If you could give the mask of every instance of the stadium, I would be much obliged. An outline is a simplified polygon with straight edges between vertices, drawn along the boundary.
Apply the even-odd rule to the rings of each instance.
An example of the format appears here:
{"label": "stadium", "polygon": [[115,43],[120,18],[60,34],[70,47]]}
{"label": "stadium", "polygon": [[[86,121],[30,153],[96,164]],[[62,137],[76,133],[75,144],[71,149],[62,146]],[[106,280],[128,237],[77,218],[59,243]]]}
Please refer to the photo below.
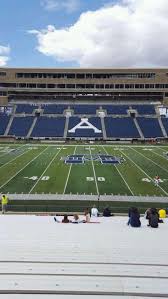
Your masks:
{"label": "stadium", "polygon": [[[168,194],[168,172],[167,168],[168,158],[168,149],[166,144],[168,135],[168,116],[167,100],[168,96],[167,69],[28,69],[22,69],[0,68],[1,90],[0,100],[1,168],[1,193],[9,193],[12,199],[20,199],[19,205],[12,204],[11,209],[33,209],[50,211],[66,209],[75,210],[83,210],[83,199],[91,201],[98,201],[100,207],[106,200],[113,204],[115,210],[120,209],[120,200],[140,200],[140,206],[142,210],[146,207],[144,202],[154,197],[157,205],[157,200],[165,202],[165,198]],[[26,198],[32,199],[31,204],[26,205],[21,201]],[[160,178],[159,185],[155,185],[154,178],[157,174]],[[47,202],[41,206],[41,198],[46,198]],[[71,205],[66,201],[67,197],[72,199]],[[52,197],[52,204],[48,201]],[[53,201],[54,197],[59,201]],[[65,201],[59,200],[62,197]]]}
{"label": "stadium", "polygon": [[55,0],[19,1],[2,0],[0,8],[0,198],[0,299],[131,299],[168,298],[168,245],[167,240],[168,216],[168,82],[167,49],[168,9],[167,0]]}

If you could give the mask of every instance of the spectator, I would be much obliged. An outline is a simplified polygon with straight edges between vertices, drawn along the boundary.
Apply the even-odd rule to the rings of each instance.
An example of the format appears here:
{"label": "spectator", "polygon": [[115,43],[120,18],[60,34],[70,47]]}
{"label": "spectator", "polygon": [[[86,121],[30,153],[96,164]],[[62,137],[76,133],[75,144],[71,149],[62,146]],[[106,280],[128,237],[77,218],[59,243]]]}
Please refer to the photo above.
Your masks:
{"label": "spectator", "polygon": [[99,212],[97,208],[96,209],[96,205],[94,205],[91,210],[91,216],[98,217],[99,216]]}
{"label": "spectator", "polygon": [[158,213],[159,213],[159,218],[166,218],[166,211],[162,208],[161,208]]}
{"label": "spectator", "polygon": [[88,208],[86,208],[84,212],[84,214],[86,218],[86,222],[90,222],[90,216],[91,218],[90,212]]}
{"label": "spectator", "polygon": [[84,223],[85,221],[79,219],[79,216],[76,214],[74,214],[74,220],[72,220],[72,223],[77,223],[75,224],[80,223]]}
{"label": "spectator", "polygon": [[113,215],[108,207],[106,207],[103,212],[103,216],[106,217],[108,217],[113,216]]}
{"label": "spectator", "polygon": [[67,214],[65,214],[63,219],[61,220],[63,221],[59,221],[55,216],[54,218],[55,222],[60,223],[70,223],[71,222],[68,218]]}
{"label": "spectator", "polygon": [[69,223],[71,221],[68,219],[68,215],[66,214],[65,213],[63,220],[62,218],[62,223]]}
{"label": "spectator", "polygon": [[129,209],[129,216],[128,225],[131,225],[133,227],[140,227],[141,225],[140,219],[140,215],[138,209],[135,207],[131,207],[133,208]]}
{"label": "spectator", "polygon": [[153,228],[158,228],[159,219],[159,215],[156,209],[155,208],[151,208],[151,212],[149,216],[149,222],[148,226],[151,226]]}
{"label": "spectator", "polygon": [[2,214],[5,214],[3,213],[7,212],[8,199],[7,195],[2,195],[1,202],[2,210]]}
{"label": "spectator", "polygon": [[145,216],[145,219],[149,220],[151,213],[151,208],[148,208],[145,213],[144,218]]}

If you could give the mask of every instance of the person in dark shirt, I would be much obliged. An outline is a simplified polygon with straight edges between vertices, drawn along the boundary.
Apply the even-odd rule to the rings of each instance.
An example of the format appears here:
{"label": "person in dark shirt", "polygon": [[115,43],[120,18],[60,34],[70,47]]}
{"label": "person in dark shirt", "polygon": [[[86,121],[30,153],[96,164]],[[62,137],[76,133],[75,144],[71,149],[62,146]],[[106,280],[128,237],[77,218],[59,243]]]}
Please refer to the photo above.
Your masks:
{"label": "person in dark shirt", "polygon": [[69,215],[65,214],[63,220],[62,218],[62,223],[69,223],[70,222],[68,218],[68,216]]}
{"label": "person in dark shirt", "polygon": [[113,216],[113,215],[108,207],[106,207],[103,212],[103,216],[106,217],[108,217]]}
{"label": "person in dark shirt", "polygon": [[129,215],[128,225],[132,226],[133,227],[140,227],[141,225],[140,219],[140,215],[138,209],[135,207],[133,207],[129,209],[128,217]]}
{"label": "person in dark shirt", "polygon": [[68,215],[66,214],[65,214],[63,219],[61,220],[63,221],[59,221],[56,217],[54,217],[54,221],[58,223],[68,223],[72,222],[68,219]]}
{"label": "person in dark shirt", "polygon": [[148,216],[149,224],[147,225],[153,228],[158,228],[159,219],[159,215],[157,210],[156,208],[152,208],[151,207],[150,212]]}

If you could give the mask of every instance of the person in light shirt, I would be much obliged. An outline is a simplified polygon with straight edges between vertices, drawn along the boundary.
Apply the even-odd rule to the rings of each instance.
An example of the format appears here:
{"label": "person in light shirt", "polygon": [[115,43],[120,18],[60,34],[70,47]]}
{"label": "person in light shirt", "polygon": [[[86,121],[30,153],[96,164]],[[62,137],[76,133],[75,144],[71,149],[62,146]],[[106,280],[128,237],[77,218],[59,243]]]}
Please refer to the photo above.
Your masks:
{"label": "person in light shirt", "polygon": [[99,216],[99,212],[95,205],[94,205],[91,210],[91,216],[98,217]]}

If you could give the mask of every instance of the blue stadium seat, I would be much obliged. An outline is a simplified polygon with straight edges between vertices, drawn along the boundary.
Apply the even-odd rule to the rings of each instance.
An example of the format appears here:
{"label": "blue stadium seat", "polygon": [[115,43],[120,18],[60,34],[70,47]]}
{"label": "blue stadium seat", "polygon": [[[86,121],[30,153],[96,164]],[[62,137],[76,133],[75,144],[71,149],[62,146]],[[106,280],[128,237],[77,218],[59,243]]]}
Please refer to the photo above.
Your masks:
{"label": "blue stadium seat", "polygon": [[140,138],[139,132],[138,131],[134,123],[133,119],[129,117],[127,118],[119,118],[105,117],[104,122],[105,120],[105,126],[107,137],[116,138]]}
{"label": "blue stadium seat", "polygon": [[162,118],[162,122],[168,136],[168,118]]}
{"label": "blue stadium seat", "polygon": [[74,114],[85,115],[89,114],[92,115],[96,115],[96,110],[100,108],[99,107],[98,105],[71,105],[70,108],[74,110]]}
{"label": "blue stadium seat", "polygon": [[47,114],[63,114],[64,110],[68,108],[68,105],[61,105],[63,104],[57,105],[52,104],[48,104],[46,105],[42,105],[42,109],[44,109],[44,112],[42,113]]}
{"label": "blue stadium seat", "polygon": [[[101,132],[99,133],[95,133],[94,129],[86,129],[88,128],[80,129],[76,129],[75,133],[72,133],[68,132],[67,137],[88,137],[99,138],[103,136],[102,131],[101,122],[100,118],[98,117],[92,117],[88,119],[89,123],[90,123],[98,129],[101,130]],[[74,127],[81,122],[81,118],[77,117],[70,117],[69,121],[69,125],[68,130],[72,129]]]}
{"label": "blue stadium seat", "polygon": [[127,111],[129,108],[129,106],[127,105],[104,105],[101,107],[107,111],[107,114],[124,115],[127,115]]}
{"label": "blue stadium seat", "polygon": [[16,117],[14,118],[8,134],[9,135],[13,135],[19,137],[26,137],[32,124],[34,117],[32,116],[28,116],[26,117]]}
{"label": "blue stadium seat", "polygon": [[8,116],[5,114],[0,114],[0,135],[4,135],[6,129],[10,118],[10,116]]}
{"label": "blue stadium seat", "polygon": [[38,109],[38,106],[27,104],[17,104],[16,113],[20,114],[18,113],[32,114],[34,110],[34,109]]}
{"label": "blue stadium seat", "polygon": [[157,118],[149,118],[141,117],[137,117],[137,120],[140,127],[145,138],[150,138],[163,137],[163,135]]}
{"label": "blue stadium seat", "polygon": [[132,109],[133,109],[137,110],[138,114],[143,115],[154,115],[156,114],[155,109],[153,105],[139,104],[141,105],[132,105]]}
{"label": "blue stadium seat", "polygon": [[42,116],[38,118],[35,126],[32,132],[31,137],[63,137],[64,133],[65,123],[65,117],[60,117],[54,118],[56,117],[50,117]]}

